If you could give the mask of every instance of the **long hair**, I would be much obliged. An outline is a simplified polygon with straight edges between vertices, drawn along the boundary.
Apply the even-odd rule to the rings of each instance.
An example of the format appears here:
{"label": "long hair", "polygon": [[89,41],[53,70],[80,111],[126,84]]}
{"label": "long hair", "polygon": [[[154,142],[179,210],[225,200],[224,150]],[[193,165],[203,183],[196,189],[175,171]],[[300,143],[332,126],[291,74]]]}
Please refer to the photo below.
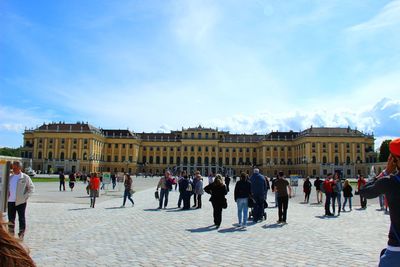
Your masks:
{"label": "long hair", "polygon": [[223,179],[221,175],[222,174],[217,174],[215,178],[214,182],[216,186],[223,186]]}
{"label": "long hair", "polygon": [[16,238],[10,235],[5,229],[6,223],[4,223],[0,215],[0,267],[34,267],[36,266],[34,262],[26,250],[19,242]]}

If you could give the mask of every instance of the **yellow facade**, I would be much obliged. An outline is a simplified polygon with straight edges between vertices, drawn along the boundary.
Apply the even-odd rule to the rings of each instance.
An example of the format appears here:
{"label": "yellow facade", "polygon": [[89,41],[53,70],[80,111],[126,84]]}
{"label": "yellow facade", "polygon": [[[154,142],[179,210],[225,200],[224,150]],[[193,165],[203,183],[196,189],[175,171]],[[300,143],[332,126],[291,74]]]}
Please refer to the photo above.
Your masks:
{"label": "yellow facade", "polygon": [[237,175],[241,172],[250,172],[255,165],[265,174],[271,176],[282,170],[286,175],[297,174],[304,176],[325,176],[328,172],[341,171],[345,177],[354,177],[357,173],[367,174],[369,166],[376,161],[376,154],[374,150],[374,137],[349,128],[310,128],[300,132],[272,132],[266,135],[234,134],[216,129],[199,127],[186,129],[169,133],[134,133],[128,130],[108,130],[96,128],[86,123],[67,124],[63,123],[42,124],[38,129],[25,130],[24,137],[23,157],[32,159],[33,169],[46,173],[62,171],[67,172],[74,171],[87,172],[102,171],[140,173],[148,175],[162,174],[167,168],[176,172],[184,169],[189,171],[200,170],[204,176],[210,172],[227,173],[231,175]]}

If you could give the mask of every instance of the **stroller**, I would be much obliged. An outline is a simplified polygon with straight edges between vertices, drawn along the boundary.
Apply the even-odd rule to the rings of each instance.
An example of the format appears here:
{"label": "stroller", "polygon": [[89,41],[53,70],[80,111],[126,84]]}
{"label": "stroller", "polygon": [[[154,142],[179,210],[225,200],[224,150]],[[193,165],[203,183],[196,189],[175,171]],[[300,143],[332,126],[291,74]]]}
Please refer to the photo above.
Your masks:
{"label": "stroller", "polygon": [[[248,217],[248,219],[254,219],[254,211],[255,201],[254,199],[250,197],[248,202],[248,206],[250,209]],[[267,218],[267,214],[265,210],[267,207],[268,209],[268,204],[266,200],[264,200],[264,202],[263,217],[262,215],[263,220],[266,220]]]}

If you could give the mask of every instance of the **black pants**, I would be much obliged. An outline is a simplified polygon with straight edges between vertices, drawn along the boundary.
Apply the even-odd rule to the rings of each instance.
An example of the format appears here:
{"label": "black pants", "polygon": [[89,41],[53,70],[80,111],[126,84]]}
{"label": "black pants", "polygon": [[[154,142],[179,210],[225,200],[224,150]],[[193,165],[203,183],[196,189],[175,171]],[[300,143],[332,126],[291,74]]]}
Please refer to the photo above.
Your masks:
{"label": "black pants", "polygon": [[59,191],[61,191],[62,186],[63,187],[63,191],[65,191],[65,181],[60,181]]}
{"label": "black pants", "polygon": [[194,196],[196,196],[195,199],[197,199],[197,208],[201,208],[202,206],[202,198],[201,200],[202,195],[198,194],[196,195]]}
{"label": "black pants", "polygon": [[264,197],[262,196],[255,196],[253,197],[255,201],[255,202],[253,210],[253,221],[256,222],[260,220],[262,220],[264,211]]}
{"label": "black pants", "polygon": [[367,199],[364,197],[360,195],[360,204],[362,208],[366,208],[367,206]]}
{"label": "black pants", "polygon": [[213,212],[214,224],[219,227],[221,223],[222,219],[222,207],[220,203],[218,203],[212,202],[213,210]]}
{"label": "black pants", "polygon": [[26,206],[27,204],[25,203],[15,206],[15,202],[8,202],[8,219],[10,223],[9,226],[9,232],[13,234],[14,234],[16,213],[18,213],[19,225],[19,233],[24,233],[25,231],[26,225],[25,214]]}
{"label": "black pants", "polygon": [[279,221],[286,222],[287,217],[288,201],[288,196],[279,197],[278,195],[278,213]]}
{"label": "black pants", "polygon": [[312,192],[308,191],[308,193],[306,190],[305,195],[305,202],[309,203],[307,202],[309,202],[310,193]]}
{"label": "black pants", "polygon": [[332,194],[330,193],[325,193],[326,197],[325,202],[325,215],[329,215],[331,214],[330,209],[330,203],[332,196]]}
{"label": "black pants", "polygon": [[184,192],[182,198],[183,196],[183,209],[188,210],[190,209],[190,200],[191,196],[190,192]]}
{"label": "black pants", "polygon": [[197,194],[193,194],[194,202],[194,203],[193,207],[197,206]]}

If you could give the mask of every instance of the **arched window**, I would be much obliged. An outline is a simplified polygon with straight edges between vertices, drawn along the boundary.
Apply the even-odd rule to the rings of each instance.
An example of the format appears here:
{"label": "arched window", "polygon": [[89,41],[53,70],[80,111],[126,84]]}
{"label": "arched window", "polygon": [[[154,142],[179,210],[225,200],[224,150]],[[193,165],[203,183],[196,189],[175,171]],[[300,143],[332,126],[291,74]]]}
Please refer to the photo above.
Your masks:
{"label": "arched window", "polygon": [[64,160],[64,152],[61,152],[60,155],[60,159],[63,160]]}
{"label": "arched window", "polygon": [[316,157],[314,155],[312,158],[312,163],[314,163],[315,165],[316,161]]}
{"label": "arched window", "polygon": [[154,160],[153,161],[153,156],[150,156],[149,159],[149,163],[152,164],[153,164]]}
{"label": "arched window", "polygon": [[188,158],[185,156],[183,159],[183,162],[186,166],[188,163]]}
{"label": "arched window", "polygon": [[190,159],[190,164],[193,165],[195,164],[195,159],[196,158],[192,157]]}
{"label": "arched window", "polygon": [[77,155],[76,152],[73,152],[72,159],[75,160],[77,159]]}
{"label": "arched window", "polygon": [[323,163],[326,164],[327,163],[327,159],[326,156],[323,156]]}
{"label": "arched window", "polygon": [[201,165],[202,163],[202,159],[203,158],[199,157],[197,159],[197,165]]}
{"label": "arched window", "polygon": [[206,166],[209,165],[209,158],[207,157],[205,157],[205,162],[204,162]]}
{"label": "arched window", "polygon": [[160,164],[160,157],[158,156],[156,156],[156,164]]}
{"label": "arched window", "polygon": [[83,160],[87,160],[87,154],[86,151],[83,155]]}
{"label": "arched window", "polygon": [[346,163],[347,165],[350,164],[350,157],[348,155],[346,158]]}
{"label": "arched window", "polygon": [[52,152],[50,152],[52,151],[48,152],[48,159],[51,160],[53,156]]}
{"label": "arched window", "polygon": [[335,165],[339,165],[339,160],[338,156],[335,156]]}
{"label": "arched window", "polygon": [[234,156],[232,159],[232,165],[236,165],[236,158]]}
{"label": "arched window", "polygon": [[42,159],[42,152],[40,150],[38,153],[38,159]]}
{"label": "arched window", "polygon": [[[215,165],[216,163],[216,159],[217,158],[213,157],[211,159],[211,164]],[[221,160],[222,162],[222,159]]]}

